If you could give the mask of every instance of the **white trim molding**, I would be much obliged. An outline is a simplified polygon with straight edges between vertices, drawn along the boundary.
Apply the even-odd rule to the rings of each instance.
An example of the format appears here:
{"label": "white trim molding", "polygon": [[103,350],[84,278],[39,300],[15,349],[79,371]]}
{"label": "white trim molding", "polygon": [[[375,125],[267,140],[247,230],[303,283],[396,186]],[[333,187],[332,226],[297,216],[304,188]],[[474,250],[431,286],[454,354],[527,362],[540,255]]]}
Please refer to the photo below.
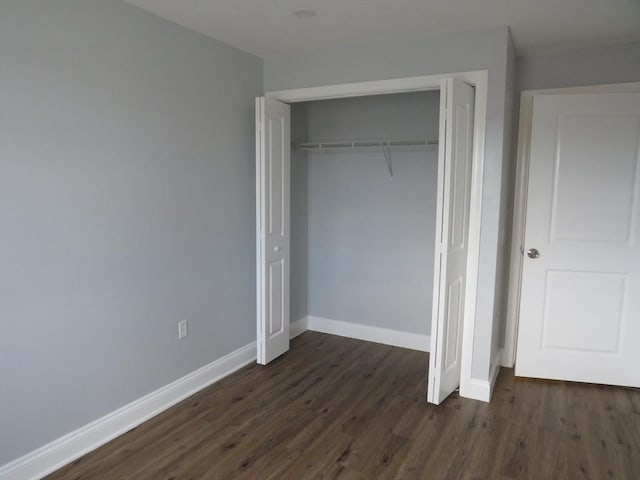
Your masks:
{"label": "white trim molding", "polygon": [[252,342],[201,368],[129,404],[5,465],[0,467],[0,480],[35,480],[43,477],[123,434],[190,396],[207,387],[256,360],[256,343]]}
{"label": "white trim molding", "polygon": [[456,76],[476,73],[467,71],[466,73],[409,77],[384,80],[359,82],[293,89],[267,92],[265,96],[284,102],[291,103],[340,98],[409,92],[415,91],[438,90],[443,79]]}
{"label": "white trim molding", "polygon": [[511,367],[515,366],[522,274],[522,264],[524,249],[527,192],[529,168],[529,156],[532,127],[533,103],[535,97],[545,95],[600,93],[615,93],[640,92],[640,82],[603,85],[525,91],[521,92],[519,126],[516,165],[516,183],[514,199],[514,214],[512,232],[512,243],[510,257],[509,287],[508,296],[504,352],[502,362],[503,366]]}
{"label": "white trim molding", "polygon": [[[469,380],[467,385],[466,390],[464,397],[469,398],[475,400],[486,402],[490,402],[491,396],[492,391],[491,382],[487,380],[482,380],[473,378]],[[461,390],[460,392],[460,396],[463,396]]]}
{"label": "white trim molding", "polygon": [[490,390],[491,394],[492,394],[499,374],[502,366],[502,362],[504,355],[504,350],[502,347],[496,354],[494,360],[490,376]]}
{"label": "white trim molding", "polygon": [[377,343],[404,348],[426,352],[430,350],[430,336],[426,335],[354,323],[313,316],[308,316],[306,320],[307,324],[308,330]]}
{"label": "white trim molding", "polygon": [[504,353],[502,348],[495,356],[489,377],[489,380],[482,380],[475,378],[470,379],[466,387],[465,397],[485,402],[490,402],[501,367],[501,363]]}
{"label": "white trim molding", "polygon": [[290,323],[290,340],[300,335],[309,329],[308,326],[308,317],[304,317],[294,322]]}

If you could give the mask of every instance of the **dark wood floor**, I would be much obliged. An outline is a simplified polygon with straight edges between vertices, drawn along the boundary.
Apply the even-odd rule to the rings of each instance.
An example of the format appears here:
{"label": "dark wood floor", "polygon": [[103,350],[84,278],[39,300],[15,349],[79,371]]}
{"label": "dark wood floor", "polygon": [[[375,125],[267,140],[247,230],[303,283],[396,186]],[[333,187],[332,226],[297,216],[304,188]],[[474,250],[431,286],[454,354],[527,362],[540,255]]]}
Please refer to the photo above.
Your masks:
{"label": "dark wood floor", "polygon": [[552,479],[640,479],[640,394],[639,390],[568,383],[515,379],[511,370],[502,370],[491,405],[454,396],[438,407],[425,404],[425,373],[428,354],[317,333],[307,332],[293,341],[291,351],[266,367],[251,365],[199,393],[47,478],[51,480],[112,479],[160,480],[223,479],[442,479],[463,480]]}

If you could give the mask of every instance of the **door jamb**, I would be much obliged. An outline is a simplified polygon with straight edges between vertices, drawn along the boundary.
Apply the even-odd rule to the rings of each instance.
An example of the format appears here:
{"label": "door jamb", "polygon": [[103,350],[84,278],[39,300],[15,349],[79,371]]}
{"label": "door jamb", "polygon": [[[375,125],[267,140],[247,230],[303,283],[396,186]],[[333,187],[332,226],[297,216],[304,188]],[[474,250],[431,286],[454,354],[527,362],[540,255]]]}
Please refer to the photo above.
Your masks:
{"label": "door jamb", "polygon": [[515,365],[516,355],[517,336],[522,278],[522,270],[524,250],[524,243],[529,165],[529,156],[532,126],[533,104],[535,96],[546,95],[573,94],[640,92],[640,82],[550,89],[521,91],[520,110],[516,164],[516,172],[511,250],[510,255],[509,286],[507,302],[506,322],[504,355],[502,365],[510,368]]}
{"label": "door jamb", "polygon": [[384,94],[399,93],[432,90],[439,90],[443,79],[452,77],[458,78],[475,87],[475,103],[471,192],[468,240],[469,248],[467,263],[467,282],[465,291],[463,331],[461,362],[460,395],[488,402],[491,392],[479,392],[472,379],[472,367],[476,312],[477,287],[480,250],[480,238],[484,169],[488,76],[487,70],[464,72],[351,83],[266,92],[264,96],[287,103]]}

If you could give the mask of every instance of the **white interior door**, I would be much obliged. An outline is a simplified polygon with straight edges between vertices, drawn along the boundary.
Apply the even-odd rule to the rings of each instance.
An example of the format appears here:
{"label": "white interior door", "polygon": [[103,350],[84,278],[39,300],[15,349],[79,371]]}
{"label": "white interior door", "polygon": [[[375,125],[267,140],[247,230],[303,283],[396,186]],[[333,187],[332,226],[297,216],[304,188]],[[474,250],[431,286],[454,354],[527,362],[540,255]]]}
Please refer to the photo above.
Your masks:
{"label": "white interior door", "polygon": [[602,94],[541,95],[534,98],[528,187],[523,269],[516,363],[516,374],[522,376],[640,387],[640,257],[639,232],[640,93],[607,93]]}
{"label": "white interior door", "polygon": [[289,218],[290,212],[290,105],[262,97],[256,99],[256,189],[257,211],[257,362],[265,365],[289,349],[289,278],[290,244]]}
{"label": "white interior door", "polygon": [[460,372],[467,262],[472,160],[474,106],[474,88],[456,78],[443,81],[441,92],[440,146],[438,176],[438,192],[434,286],[431,344],[427,400],[438,405],[460,385]]}

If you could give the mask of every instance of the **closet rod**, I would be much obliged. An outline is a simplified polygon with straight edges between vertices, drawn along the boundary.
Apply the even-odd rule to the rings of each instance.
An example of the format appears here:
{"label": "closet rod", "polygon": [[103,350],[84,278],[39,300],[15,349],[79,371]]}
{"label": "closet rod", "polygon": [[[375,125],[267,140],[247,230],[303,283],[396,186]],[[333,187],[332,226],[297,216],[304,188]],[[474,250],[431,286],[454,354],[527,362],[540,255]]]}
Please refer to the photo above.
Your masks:
{"label": "closet rod", "polygon": [[292,147],[296,150],[317,151],[332,149],[371,148],[410,146],[419,147],[438,146],[438,140],[427,140],[394,140],[372,141],[353,141],[331,142],[299,143],[294,143]]}

